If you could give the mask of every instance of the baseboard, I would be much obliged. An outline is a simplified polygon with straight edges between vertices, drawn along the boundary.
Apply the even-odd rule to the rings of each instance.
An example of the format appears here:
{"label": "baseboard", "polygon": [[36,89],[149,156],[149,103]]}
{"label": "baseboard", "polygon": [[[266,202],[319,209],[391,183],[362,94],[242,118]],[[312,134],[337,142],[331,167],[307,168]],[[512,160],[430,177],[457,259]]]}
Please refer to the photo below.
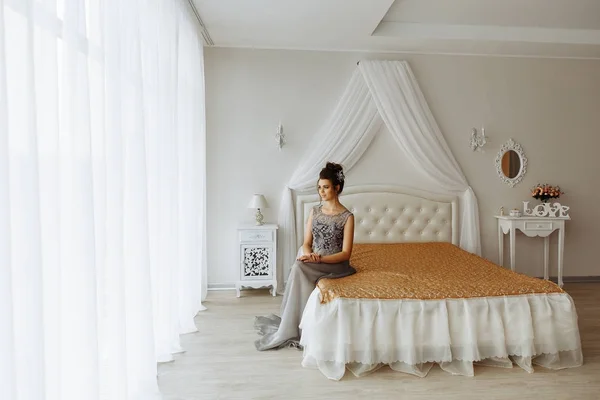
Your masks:
{"label": "baseboard", "polygon": [[[208,289],[209,291],[228,290],[235,290],[236,288],[235,283],[233,282],[231,283],[208,283]],[[278,293],[280,292],[278,289]]]}
{"label": "baseboard", "polygon": [[235,290],[235,283],[209,283],[208,286],[208,290],[210,291],[229,290]]}
{"label": "baseboard", "polygon": [[[563,282],[566,283],[593,283],[600,282],[600,276],[563,276]],[[558,279],[557,277],[550,277],[550,280],[556,283],[557,283]],[[540,277],[541,280],[544,277]]]}
{"label": "baseboard", "polygon": [[[563,276],[563,283],[593,283],[600,282],[600,276]],[[208,291],[231,290],[235,290],[235,283],[208,283]],[[557,281],[557,277],[550,277],[550,280],[556,283]],[[544,277],[537,277],[541,279]]]}

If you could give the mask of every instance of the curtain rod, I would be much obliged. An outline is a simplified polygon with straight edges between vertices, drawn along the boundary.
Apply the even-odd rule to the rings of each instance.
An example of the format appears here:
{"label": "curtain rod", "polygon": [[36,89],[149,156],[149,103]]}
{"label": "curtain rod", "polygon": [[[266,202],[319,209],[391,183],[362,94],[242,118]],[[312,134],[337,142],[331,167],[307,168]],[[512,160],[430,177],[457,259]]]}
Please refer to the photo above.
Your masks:
{"label": "curtain rod", "polygon": [[202,20],[193,0],[188,0],[188,2],[201,28],[201,33],[203,38],[206,45],[212,46],[215,44],[214,43],[205,25]]}

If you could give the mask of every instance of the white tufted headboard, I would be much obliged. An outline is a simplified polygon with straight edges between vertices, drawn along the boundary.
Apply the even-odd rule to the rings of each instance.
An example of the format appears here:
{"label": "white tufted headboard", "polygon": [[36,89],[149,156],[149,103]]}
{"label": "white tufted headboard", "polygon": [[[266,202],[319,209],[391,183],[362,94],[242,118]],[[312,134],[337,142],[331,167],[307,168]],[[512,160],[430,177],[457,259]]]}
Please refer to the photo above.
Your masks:
{"label": "white tufted headboard", "polygon": [[[395,186],[381,185],[347,186],[340,197],[340,202],[354,214],[355,220],[355,243],[391,243],[414,242],[449,242],[458,245],[458,223],[457,218],[458,204],[456,196],[443,195]],[[296,199],[296,226],[299,247],[302,244],[306,222],[312,207],[320,202],[317,193],[309,195],[298,195]]]}

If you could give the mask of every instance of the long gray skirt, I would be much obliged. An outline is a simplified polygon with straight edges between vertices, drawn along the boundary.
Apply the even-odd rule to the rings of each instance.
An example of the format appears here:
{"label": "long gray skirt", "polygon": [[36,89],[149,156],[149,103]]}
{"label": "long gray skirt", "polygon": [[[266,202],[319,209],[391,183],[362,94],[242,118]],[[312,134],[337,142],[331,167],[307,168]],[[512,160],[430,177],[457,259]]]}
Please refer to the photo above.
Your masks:
{"label": "long gray skirt", "polygon": [[255,317],[254,326],[263,337],[255,341],[256,348],[260,351],[285,347],[295,347],[299,348],[300,332],[299,326],[304,309],[310,295],[319,279],[326,278],[340,278],[354,274],[356,270],[350,266],[348,261],[336,264],[316,263],[307,263],[300,261],[296,261],[291,269],[285,290],[280,312],[281,317],[273,315]]}

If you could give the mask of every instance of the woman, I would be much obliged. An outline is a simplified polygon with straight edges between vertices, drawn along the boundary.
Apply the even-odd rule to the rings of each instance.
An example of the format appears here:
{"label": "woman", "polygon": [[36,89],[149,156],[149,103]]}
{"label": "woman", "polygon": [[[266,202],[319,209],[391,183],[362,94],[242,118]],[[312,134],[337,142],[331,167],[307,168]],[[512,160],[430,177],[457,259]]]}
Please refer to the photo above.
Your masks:
{"label": "woman", "polygon": [[344,186],[344,177],[342,165],[329,162],[321,171],[318,182],[318,191],[322,202],[311,210],[306,226],[304,241],[302,248],[303,253],[292,266],[286,287],[281,307],[281,317],[273,315],[255,318],[255,327],[263,337],[255,342],[256,348],[260,350],[276,349],[288,346],[299,347],[300,332],[299,326],[303,311],[309,297],[319,279],[324,278],[338,278],[351,275],[357,272],[349,264],[353,244],[354,228],[354,215],[340,203],[339,198]]}

